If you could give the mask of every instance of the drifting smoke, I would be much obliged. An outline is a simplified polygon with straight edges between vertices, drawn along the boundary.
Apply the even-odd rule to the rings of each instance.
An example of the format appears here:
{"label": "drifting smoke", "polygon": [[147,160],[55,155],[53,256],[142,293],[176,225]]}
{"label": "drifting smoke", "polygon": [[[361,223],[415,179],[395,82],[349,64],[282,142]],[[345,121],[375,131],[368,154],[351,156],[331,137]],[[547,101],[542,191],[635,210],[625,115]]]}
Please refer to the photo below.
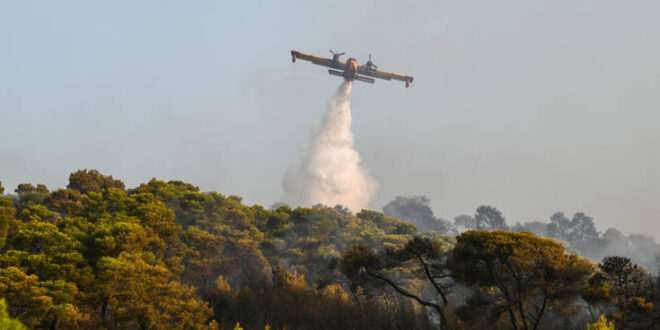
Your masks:
{"label": "drifting smoke", "polygon": [[[660,243],[656,242],[652,237],[638,234],[631,234],[627,235],[614,228],[609,228],[604,232],[597,230],[596,223],[592,217],[580,212],[576,213],[571,217],[566,216],[563,212],[557,212],[551,215],[548,222],[536,221],[517,223],[511,226],[507,225],[504,215],[496,208],[485,206],[478,207],[475,215],[460,215],[455,217],[453,224],[439,217],[435,216],[430,206],[430,200],[424,196],[403,197],[399,196],[384,206],[383,213],[415,224],[418,230],[425,231],[434,231],[444,235],[456,235],[468,230],[479,228],[490,230],[507,228],[512,231],[524,231],[551,238],[559,241],[569,249],[597,263],[607,256],[617,256],[628,257],[635,263],[645,268],[652,273],[660,273]],[[500,221],[483,221],[483,220],[500,218]]]}
{"label": "drifting smoke", "polygon": [[352,82],[344,82],[330,101],[321,125],[313,136],[308,149],[300,162],[292,166],[286,171],[283,182],[285,198],[290,203],[308,206],[319,203],[331,206],[342,205],[354,211],[360,210],[367,207],[369,200],[376,188],[375,182],[362,167],[359,153],[353,148],[353,135],[351,131],[351,124],[352,120],[350,102],[352,87]]}

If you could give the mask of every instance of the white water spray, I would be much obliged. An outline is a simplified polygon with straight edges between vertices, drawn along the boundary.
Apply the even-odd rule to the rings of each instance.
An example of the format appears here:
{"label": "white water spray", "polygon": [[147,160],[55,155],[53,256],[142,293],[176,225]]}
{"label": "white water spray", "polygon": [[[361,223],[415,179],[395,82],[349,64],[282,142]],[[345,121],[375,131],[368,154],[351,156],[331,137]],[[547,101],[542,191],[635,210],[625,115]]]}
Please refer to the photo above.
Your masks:
{"label": "white water spray", "polygon": [[344,82],[330,101],[321,125],[313,136],[309,147],[300,162],[292,166],[286,171],[283,182],[286,202],[306,206],[319,203],[330,206],[340,204],[355,212],[367,207],[370,198],[376,189],[376,183],[362,167],[359,153],[353,147],[353,135],[351,131],[351,124],[352,120],[350,102],[352,87],[352,82]]}

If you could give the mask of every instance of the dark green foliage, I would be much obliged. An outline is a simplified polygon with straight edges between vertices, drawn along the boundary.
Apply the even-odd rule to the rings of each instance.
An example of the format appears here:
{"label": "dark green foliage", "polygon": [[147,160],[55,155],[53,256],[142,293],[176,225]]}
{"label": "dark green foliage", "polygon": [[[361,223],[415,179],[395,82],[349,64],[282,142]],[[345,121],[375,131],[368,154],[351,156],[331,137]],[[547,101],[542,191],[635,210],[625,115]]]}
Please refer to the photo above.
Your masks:
{"label": "dark green foliage", "polygon": [[[389,248],[382,253],[377,253],[370,248],[362,245],[355,246],[343,254],[341,262],[341,270],[351,282],[352,291],[372,285],[388,287],[394,293],[415,302],[424,308],[428,308],[438,316],[443,329],[453,329],[457,327],[456,320],[449,314],[450,302],[451,284],[448,280],[450,275],[446,266],[446,254],[449,249],[450,245],[445,242],[422,237],[415,237],[399,248]],[[422,292],[411,288],[416,280],[425,281],[432,289],[434,298],[425,298]],[[412,278],[405,280],[396,277],[405,277],[401,274],[410,274]]]}
{"label": "dark green foliage", "polygon": [[[88,328],[199,329],[212,327],[211,320],[228,329],[238,322],[247,330],[269,324],[275,329],[360,329],[369,324],[382,324],[381,328],[423,328],[429,325],[425,315],[394,298],[357,298],[346,294],[340,272],[333,266],[346,248],[355,244],[364,244],[380,250],[404,244],[415,231],[414,227],[378,213],[366,211],[355,216],[343,208],[316,207],[291,209],[285,206],[272,210],[243,204],[240,197],[201,192],[196,186],[178,181],[165,182],[154,179],[134,189],[126,190],[122,182],[93,170],[82,170],[71,174],[68,187],[50,192],[44,185],[20,184],[15,199],[0,195],[0,297],[8,298],[9,312],[31,328],[69,329]],[[299,310],[288,308],[288,303],[301,306]]]}
{"label": "dark green foliage", "polygon": [[[572,303],[578,298],[588,277],[593,271],[591,263],[573,254],[568,253],[562,245],[553,240],[539,237],[529,233],[520,233],[500,231],[469,231],[459,236],[449,264],[456,279],[475,288],[473,298],[463,308],[464,315],[471,315],[471,322],[483,320],[495,324],[499,322],[508,324],[512,329],[538,329],[542,324],[544,316],[549,312],[554,310],[558,312]],[[476,317],[479,312],[481,317]]]}
{"label": "dark green foliage", "polygon": [[618,329],[624,329],[628,327],[639,328],[647,327],[654,322],[658,312],[653,301],[660,298],[653,292],[656,290],[652,276],[639,266],[633,263],[629,258],[617,256],[610,256],[603,259],[599,266],[600,272],[593,275],[590,281],[589,292],[597,293],[589,296],[594,303],[609,304],[617,308],[610,316],[615,322]]}
{"label": "dark green foliage", "polygon": [[104,175],[95,170],[85,170],[87,169],[77,171],[71,174],[69,178],[69,183],[67,188],[79,191],[80,193],[99,192],[108,188],[115,188],[124,189],[124,185],[121,181],[113,179],[113,177]]}
{"label": "dark green foliage", "polygon": [[[284,205],[272,209],[244,204],[240,197],[203,191],[185,182],[152,180],[133,189],[125,189],[123,182],[90,169],[72,173],[68,188],[49,191],[44,185],[20,184],[13,196],[3,195],[0,185],[0,298],[6,298],[9,315],[32,329],[233,329],[239,323],[243,329],[432,329],[442,323],[442,329],[525,329],[582,328],[603,312],[621,328],[652,327],[660,318],[660,296],[652,276],[626,258],[604,260],[597,272],[592,264],[566,251],[559,242],[533,235],[496,230],[507,227],[504,216],[494,207],[479,207],[475,216],[456,219],[460,226],[487,230],[466,232],[456,240],[435,232],[418,233],[416,227],[379,212],[364,210],[354,215],[343,207],[292,208]],[[582,214],[570,220],[557,216],[551,231],[576,242],[593,240],[593,222]],[[575,315],[585,315],[587,305],[596,317],[579,319]]]}
{"label": "dark green foliage", "polygon": [[11,199],[0,194],[0,248],[3,248],[5,244],[9,228],[9,226],[15,215],[15,209],[12,205]]}

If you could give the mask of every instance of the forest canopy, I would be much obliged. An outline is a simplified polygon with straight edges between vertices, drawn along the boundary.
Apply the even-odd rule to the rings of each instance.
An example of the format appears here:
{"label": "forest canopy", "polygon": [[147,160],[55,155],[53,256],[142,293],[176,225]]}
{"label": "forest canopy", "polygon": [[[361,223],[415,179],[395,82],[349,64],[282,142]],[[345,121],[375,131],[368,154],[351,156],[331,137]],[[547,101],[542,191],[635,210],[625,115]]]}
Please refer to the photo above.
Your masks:
{"label": "forest canopy", "polygon": [[[625,256],[605,256],[599,263],[580,256],[573,247],[552,235],[577,235],[570,225],[589,221],[566,219],[558,215],[547,229],[551,238],[544,238],[526,230],[507,225],[504,217],[495,207],[478,207],[476,215],[459,218],[454,224],[434,217],[430,209],[421,208],[416,225],[370,209],[353,213],[341,206],[300,207],[247,205],[237,196],[203,191],[188,182],[153,180],[130,189],[122,181],[94,170],[80,170],[71,174],[66,188],[52,190],[41,184],[22,183],[11,193],[0,186],[0,299],[0,324],[37,329],[482,329],[485,325],[497,329],[575,329],[615,325],[617,329],[654,328],[660,319],[657,276]],[[401,199],[388,206],[387,213],[415,209],[415,203]],[[589,235],[569,238],[571,243],[591,239]],[[452,232],[459,224],[472,230]]]}

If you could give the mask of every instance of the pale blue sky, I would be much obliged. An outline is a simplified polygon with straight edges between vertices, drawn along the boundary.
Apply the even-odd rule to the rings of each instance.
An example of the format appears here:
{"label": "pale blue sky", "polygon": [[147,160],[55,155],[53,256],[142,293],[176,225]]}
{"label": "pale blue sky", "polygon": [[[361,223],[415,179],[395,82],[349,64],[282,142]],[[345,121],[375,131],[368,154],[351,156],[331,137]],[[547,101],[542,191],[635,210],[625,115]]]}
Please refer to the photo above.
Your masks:
{"label": "pale blue sky", "polygon": [[365,166],[381,186],[371,206],[378,209],[397,195],[427,194],[438,214],[445,217],[472,212],[479,204],[495,204],[512,222],[546,218],[554,211],[583,211],[595,217],[601,229],[610,226],[660,237],[660,131],[658,127],[660,104],[660,1],[480,1],[269,1],[21,1],[0,1],[0,179],[8,188],[22,182],[44,183],[51,187],[65,186],[68,174],[77,168],[95,168],[124,180],[130,187],[153,177],[186,180],[208,190],[241,195],[249,202],[269,205],[282,197],[281,178],[285,169],[301,152],[340,80],[311,65],[290,62],[290,48],[326,55],[329,48],[345,51],[363,61],[370,52],[382,68],[416,76],[415,85],[407,90],[398,83],[382,82],[354,87],[354,132]]}

